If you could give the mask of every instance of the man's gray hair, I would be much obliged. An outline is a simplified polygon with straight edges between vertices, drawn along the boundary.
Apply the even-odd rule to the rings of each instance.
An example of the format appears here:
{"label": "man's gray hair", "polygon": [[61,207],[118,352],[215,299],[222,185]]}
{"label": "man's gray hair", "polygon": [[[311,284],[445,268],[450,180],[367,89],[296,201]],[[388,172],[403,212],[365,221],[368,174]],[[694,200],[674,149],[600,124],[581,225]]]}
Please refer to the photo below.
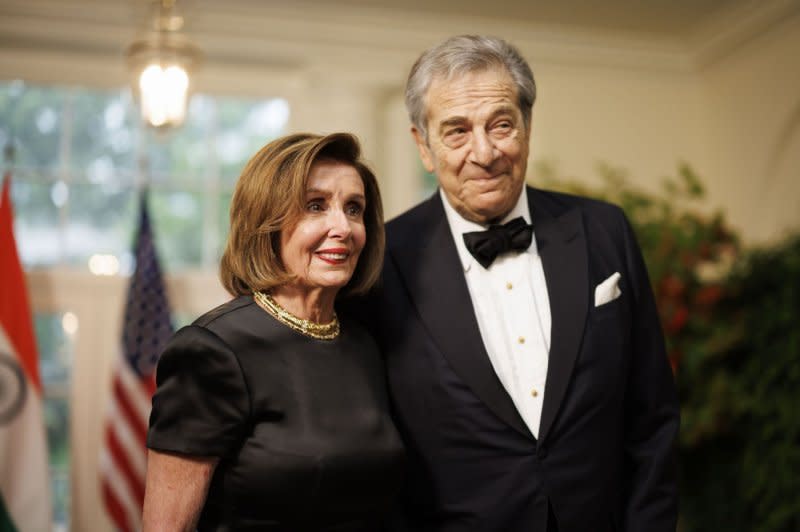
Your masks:
{"label": "man's gray hair", "polygon": [[406,86],[405,103],[411,122],[427,142],[427,93],[434,80],[449,81],[458,76],[503,67],[510,75],[516,87],[518,98],[518,104],[527,130],[530,126],[532,108],[536,95],[536,86],[530,66],[515,47],[500,38],[474,35],[461,35],[452,37],[424,52],[416,61],[410,72]]}

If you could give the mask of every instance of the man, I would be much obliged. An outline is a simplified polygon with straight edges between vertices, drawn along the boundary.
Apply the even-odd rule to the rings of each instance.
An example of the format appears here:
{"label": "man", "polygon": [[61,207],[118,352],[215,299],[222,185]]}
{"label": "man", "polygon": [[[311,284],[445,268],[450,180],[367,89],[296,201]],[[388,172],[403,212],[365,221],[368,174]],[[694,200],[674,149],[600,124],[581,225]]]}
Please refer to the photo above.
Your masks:
{"label": "man", "polygon": [[677,509],[672,450],[679,424],[676,395],[646,270],[629,224],[619,208],[598,201],[529,188],[525,182],[535,87],[531,69],[515,48],[497,38],[462,36],[449,39],[424,53],[411,70],[406,93],[412,133],[425,167],[436,175],[441,189],[426,201],[387,224],[387,245],[382,286],[371,302],[368,317],[385,356],[395,420],[407,447],[409,469],[400,511],[403,530],[515,532],[675,531]]}

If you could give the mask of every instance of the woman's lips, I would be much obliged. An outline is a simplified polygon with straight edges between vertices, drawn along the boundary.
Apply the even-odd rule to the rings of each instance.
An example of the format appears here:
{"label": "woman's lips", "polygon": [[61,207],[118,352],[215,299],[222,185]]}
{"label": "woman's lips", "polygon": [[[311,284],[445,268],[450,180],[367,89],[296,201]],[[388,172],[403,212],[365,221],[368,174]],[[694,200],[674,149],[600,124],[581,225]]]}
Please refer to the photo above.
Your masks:
{"label": "woman's lips", "polygon": [[350,255],[349,251],[345,248],[331,248],[317,251],[316,254],[320,259],[330,264],[336,265],[344,263]]}

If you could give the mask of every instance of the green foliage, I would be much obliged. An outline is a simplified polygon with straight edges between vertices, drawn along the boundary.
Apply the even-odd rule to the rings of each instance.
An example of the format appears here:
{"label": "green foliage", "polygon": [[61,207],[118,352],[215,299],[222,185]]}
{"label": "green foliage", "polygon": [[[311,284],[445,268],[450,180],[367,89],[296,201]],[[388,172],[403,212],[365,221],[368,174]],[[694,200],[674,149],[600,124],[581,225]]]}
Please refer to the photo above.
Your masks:
{"label": "green foliage", "polygon": [[668,352],[675,376],[681,403],[682,420],[679,441],[681,480],[681,529],[688,532],[718,529],[729,531],[787,532],[800,530],[800,417],[796,411],[800,380],[800,234],[769,249],[744,250],[721,213],[700,214],[705,192],[701,181],[687,165],[681,165],[676,177],[665,179],[659,194],[630,186],[621,170],[605,167],[600,169],[601,185],[592,187],[557,178],[552,168],[541,166],[539,184],[620,204],[631,220],[646,260],[665,333]]}
{"label": "green foliage", "polygon": [[[750,251],[727,280],[725,297],[720,301],[717,320],[720,328],[725,327],[735,339],[722,349],[710,350],[702,369],[696,373],[696,385],[713,381],[722,392],[717,395],[696,394],[707,402],[716,430],[706,432],[704,441],[682,446],[682,466],[684,478],[697,480],[691,483],[685,482],[687,505],[699,523],[688,530],[705,530],[718,523],[715,506],[726,506],[735,519],[727,530],[775,532],[800,530],[800,433],[800,418],[796,411],[800,384],[800,235],[789,238],[772,248]],[[718,499],[705,485],[716,482],[726,470],[736,472],[720,489],[724,497]],[[729,450],[726,455],[714,454],[721,449]]]}

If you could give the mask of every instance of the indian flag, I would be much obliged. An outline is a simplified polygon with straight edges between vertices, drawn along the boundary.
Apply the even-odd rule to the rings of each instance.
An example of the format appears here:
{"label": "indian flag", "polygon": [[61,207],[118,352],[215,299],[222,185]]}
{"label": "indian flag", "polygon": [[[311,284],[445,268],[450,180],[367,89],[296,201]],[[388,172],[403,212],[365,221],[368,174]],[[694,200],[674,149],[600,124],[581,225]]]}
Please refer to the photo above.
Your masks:
{"label": "indian flag", "polygon": [[42,409],[42,387],[38,369],[38,360],[23,273],[18,256],[13,233],[13,214],[10,199],[10,177],[6,175],[0,198],[0,532],[48,532],[52,530],[47,448]]}

